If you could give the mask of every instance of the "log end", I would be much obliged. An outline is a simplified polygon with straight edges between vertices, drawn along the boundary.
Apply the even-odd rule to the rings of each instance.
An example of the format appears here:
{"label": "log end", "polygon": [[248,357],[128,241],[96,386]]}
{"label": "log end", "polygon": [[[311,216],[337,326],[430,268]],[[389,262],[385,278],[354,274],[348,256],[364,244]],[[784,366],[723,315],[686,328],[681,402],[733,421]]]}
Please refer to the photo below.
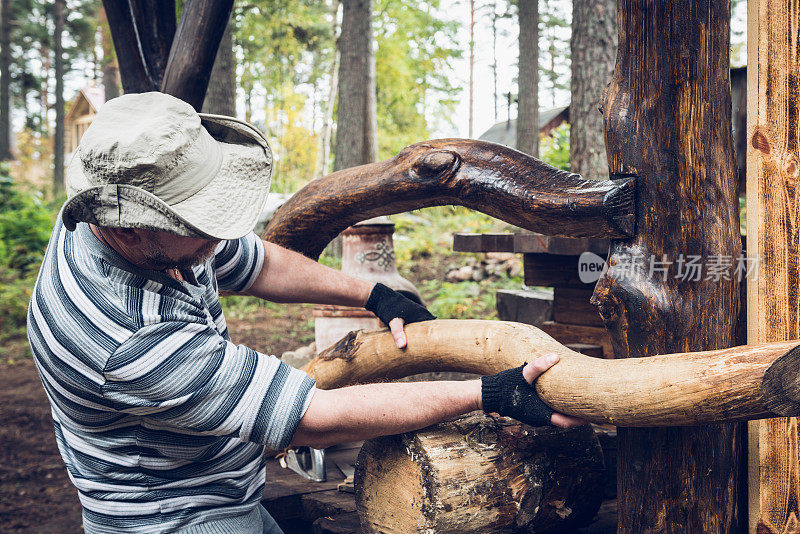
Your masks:
{"label": "log end", "polygon": [[635,201],[636,181],[634,175],[611,174],[612,181],[616,183],[617,187],[608,192],[604,198],[603,207],[607,218],[613,227],[625,236],[632,237],[635,233],[636,222]]}
{"label": "log end", "polygon": [[764,374],[760,389],[765,407],[777,415],[786,416],[800,416],[800,344],[772,363]]}

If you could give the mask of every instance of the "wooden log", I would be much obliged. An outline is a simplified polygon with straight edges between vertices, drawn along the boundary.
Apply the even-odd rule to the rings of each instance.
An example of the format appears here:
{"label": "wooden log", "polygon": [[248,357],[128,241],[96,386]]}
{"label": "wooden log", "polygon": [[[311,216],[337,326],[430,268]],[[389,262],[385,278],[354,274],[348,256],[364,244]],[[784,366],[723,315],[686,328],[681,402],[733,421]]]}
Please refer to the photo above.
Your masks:
{"label": "wooden log", "polygon": [[543,400],[556,411],[580,417],[592,422],[634,427],[696,425],[720,421],[739,421],[800,413],[800,341],[778,342],[709,351],[612,360],[592,358],[568,349],[535,327],[518,323],[475,320],[437,320],[406,325],[407,349],[398,349],[388,331],[353,332],[303,367],[324,390],[360,383],[378,382],[433,371],[445,371],[490,374],[525,363],[545,354],[558,353],[562,360],[537,380],[536,387]]}
{"label": "wooden log", "polygon": [[122,86],[125,93],[140,93],[158,90],[160,84],[147,74],[149,70],[145,64],[145,60],[141,55],[139,49],[139,41],[129,0],[103,0],[103,4],[109,25],[119,65]]}
{"label": "wooden log", "polygon": [[[748,3],[747,115],[747,247],[751,267],[755,268],[747,279],[747,340],[752,343],[793,339],[800,336],[800,305],[798,301],[800,274],[798,270],[800,233],[797,223],[800,183],[798,164],[800,160],[800,127],[797,120],[800,110],[798,96],[800,77],[799,35],[800,6],[795,2],[786,3],[773,0],[756,0]],[[798,532],[800,520],[800,440],[799,419],[791,418],[755,422],[750,425],[748,453],[750,457],[749,502],[751,532],[762,534]]]}
{"label": "wooden log", "polygon": [[231,14],[234,0],[187,0],[183,8],[180,21],[170,50],[169,57],[161,86],[161,91],[179,98],[189,103],[197,110],[201,110],[219,45]]}
{"label": "wooden log", "polygon": [[[736,185],[736,169],[732,143],[729,56],[730,3],[710,0],[618,0],[619,46],[615,71],[602,99],[610,171],[634,173],[637,181],[637,234],[633,239],[612,241],[606,275],[597,282],[594,299],[615,343],[615,358],[712,350],[735,345],[734,334],[739,305],[739,284],[731,269],[722,277],[714,277],[706,266],[699,280],[681,276],[681,261],[696,255],[703,266],[725,258],[735,262],[741,252]],[[741,490],[743,425],[729,424],[682,429],[619,429],[619,533],[738,532],[744,524]],[[667,275],[650,266],[667,260]]]}
{"label": "wooden log", "polygon": [[410,145],[389,160],[343,170],[313,181],[298,192],[276,212],[263,234],[264,238],[316,259],[328,243],[345,228],[365,219],[425,207],[451,204],[469,207],[529,230],[567,237],[624,237],[632,234],[634,182],[628,177],[605,181],[587,180],[578,175],[559,170],[532,157],[507,147],[477,140],[443,139]]}
{"label": "wooden log", "polygon": [[175,0],[129,0],[131,12],[138,39],[138,50],[141,56],[148,80],[148,84],[158,90],[163,79],[176,30]]}
{"label": "wooden log", "polygon": [[426,532],[447,533],[524,532],[564,532],[589,523],[600,506],[603,494],[603,456],[598,440],[590,426],[566,430],[553,427],[531,427],[507,418],[495,418],[477,413],[407,434],[383,437],[365,442],[359,455],[355,473],[356,504],[361,520],[362,532],[398,533]]}

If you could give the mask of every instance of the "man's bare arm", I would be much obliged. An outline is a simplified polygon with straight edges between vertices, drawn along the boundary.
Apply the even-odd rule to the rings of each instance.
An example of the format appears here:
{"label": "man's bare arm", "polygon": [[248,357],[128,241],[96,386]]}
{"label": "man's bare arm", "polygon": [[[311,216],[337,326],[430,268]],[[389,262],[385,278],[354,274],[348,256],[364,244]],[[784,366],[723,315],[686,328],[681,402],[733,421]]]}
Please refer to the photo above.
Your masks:
{"label": "man's bare arm", "polygon": [[423,428],[449,418],[480,409],[481,385],[480,380],[460,381],[367,384],[331,390],[317,390],[306,413],[301,421],[292,441],[293,446],[307,445],[317,448],[324,448],[335,444],[361,440]]}
{"label": "man's bare arm", "polygon": [[[294,435],[292,445],[322,448],[335,444],[416,430],[468,412],[482,409],[481,380],[405,383],[389,383],[362,385],[330,390],[317,390]],[[557,362],[557,358],[553,360],[541,357],[524,367],[523,376],[529,383]],[[582,420],[554,412],[550,420],[555,426],[568,427],[586,424]]]}
{"label": "man's bare arm", "polygon": [[324,266],[298,253],[291,251],[273,243],[264,241],[265,249],[265,259],[261,272],[246,293],[272,302],[302,302],[324,304],[334,304],[357,307],[363,307],[367,300],[374,284],[345,274],[338,270]]}
{"label": "man's bare arm", "polygon": [[[275,302],[303,302],[319,304],[332,304],[356,307],[364,307],[375,285],[374,283],[350,276],[338,270],[324,266],[300,254],[264,240],[265,252],[264,266],[246,294]],[[404,321],[399,317],[388,321],[388,325],[398,347],[403,348],[407,342],[403,329]]]}

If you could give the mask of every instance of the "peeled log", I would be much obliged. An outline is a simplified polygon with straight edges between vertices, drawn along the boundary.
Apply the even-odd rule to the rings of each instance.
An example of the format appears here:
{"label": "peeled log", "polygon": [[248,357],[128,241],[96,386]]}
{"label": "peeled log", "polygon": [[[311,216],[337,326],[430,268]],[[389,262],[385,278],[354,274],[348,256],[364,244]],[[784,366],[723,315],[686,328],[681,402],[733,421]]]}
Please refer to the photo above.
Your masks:
{"label": "peeled log", "polygon": [[501,145],[469,139],[440,139],[409,145],[394,157],[384,161],[345,169],[313,181],[300,190],[275,213],[263,234],[264,239],[316,259],[328,243],[347,227],[364,220],[430,206],[459,205],[480,211],[525,229],[553,236],[578,237],[630,237],[634,231],[634,179],[625,175],[614,180],[593,180],[560,170],[526,154]]}
{"label": "peeled log", "polygon": [[600,505],[603,494],[603,455],[598,441],[590,426],[566,430],[553,427],[531,427],[507,418],[495,418],[477,413],[415,432],[369,440],[363,446],[358,458],[355,475],[356,503],[363,532],[399,533],[424,532],[448,533],[523,532],[564,532],[589,523]]}
{"label": "peeled log", "polygon": [[726,349],[614,360],[592,358],[568,349],[535,327],[521,323],[473,320],[439,320],[406,325],[408,348],[399,350],[388,331],[353,332],[310,362],[305,369],[323,390],[360,383],[379,382],[425,372],[444,371],[491,374],[516,366],[552,352],[559,354],[561,361],[537,380],[536,387],[543,400],[555,410],[594,422],[636,427],[697,425],[721,421],[738,421],[800,414],[800,342],[794,341],[742,346]]}

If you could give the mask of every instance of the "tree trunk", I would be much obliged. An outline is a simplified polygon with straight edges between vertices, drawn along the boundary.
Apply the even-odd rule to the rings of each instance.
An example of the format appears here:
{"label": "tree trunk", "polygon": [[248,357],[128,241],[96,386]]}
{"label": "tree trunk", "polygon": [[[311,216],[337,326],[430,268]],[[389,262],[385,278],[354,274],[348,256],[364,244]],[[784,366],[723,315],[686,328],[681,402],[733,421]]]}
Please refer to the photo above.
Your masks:
{"label": "tree trunk", "polygon": [[[333,111],[338,88],[339,52],[337,47],[333,52],[333,56],[329,73],[329,87],[328,96],[323,105],[323,111],[322,132],[320,138],[320,145],[315,174],[315,178],[320,177],[330,172],[330,148],[333,125]],[[334,40],[338,39],[339,30],[338,23],[338,13],[340,2],[337,0],[333,0],[331,8],[332,22],[332,33]]]}
{"label": "tree trunk", "polygon": [[231,17],[221,38],[214,65],[212,69],[207,93],[203,105],[203,112],[207,113],[230,116],[236,116],[236,60],[233,48],[233,28],[234,24]]}
{"label": "tree trunk", "polygon": [[316,259],[330,241],[348,226],[369,218],[437,205],[460,205],[472,208],[532,231],[570,237],[600,237],[632,235],[633,182],[628,179],[613,181],[593,181],[555,168],[527,155],[504,146],[481,141],[460,139],[442,139],[410,145],[392,159],[340,171],[311,182],[298,192],[276,212],[263,234],[266,239]]}
{"label": "tree trunk", "polygon": [[64,173],[65,127],[64,122],[65,118],[64,87],[64,63],[62,39],[65,16],[65,0],[55,0],[53,13],[54,19],[54,49],[55,57],[54,61],[55,75],[56,109],[56,118],[54,142],[54,193],[57,197],[64,192]]}
{"label": "tree trunk", "polygon": [[10,50],[11,30],[11,0],[0,0],[0,161],[11,159],[11,130],[10,107],[10,74],[11,54]]}
{"label": "tree trunk", "polygon": [[[612,336],[617,357],[643,357],[658,354],[709,350],[732,346],[739,307],[739,283],[729,268],[723,276],[713,276],[714,266],[741,256],[736,189],[736,173],[732,142],[729,60],[729,2],[661,0],[647,3],[630,0],[618,0],[619,47],[615,73],[604,94],[603,103],[610,172],[636,174],[637,233],[632,239],[612,241],[606,275],[598,281],[593,298]],[[619,533],[736,532],[743,526],[740,493],[743,489],[740,474],[742,425],[726,424],[688,428],[620,429],[618,449]],[[700,277],[687,276],[686,265],[694,257],[707,267]],[[651,266],[668,269],[666,275]]]}
{"label": "tree trunk", "polygon": [[468,121],[468,138],[473,138],[474,134],[474,76],[475,54],[474,27],[475,29],[475,0],[470,0],[469,4],[470,8],[469,39],[469,98]]}
{"label": "tree trunk", "polygon": [[118,61],[111,36],[109,24],[104,7],[101,5],[99,8],[99,22],[101,34],[102,59],[101,61],[102,83],[104,90],[105,100],[108,101],[121,95],[121,85]]}
{"label": "tree trunk", "polygon": [[576,173],[603,179],[608,178],[608,168],[606,156],[602,114],[597,110],[603,89],[611,79],[617,47],[616,0],[573,0],[571,47],[571,98],[569,112],[570,126],[570,169]]}
{"label": "tree trunk", "polygon": [[359,454],[355,476],[356,501],[363,532],[401,533],[428,532],[465,534],[507,531],[539,533],[570,531],[591,521],[601,502],[604,472],[602,451],[591,426],[567,430],[550,427],[531,427],[507,418],[495,418],[477,413],[418,431],[366,441]]}
{"label": "tree trunk", "polygon": [[539,53],[538,46],[539,34],[538,27],[539,21],[538,0],[519,0],[519,43],[518,108],[516,148],[537,158],[539,153],[539,101],[538,96],[539,74]]}
{"label": "tree trunk", "polygon": [[341,34],[338,40],[338,47],[340,55],[336,144],[335,149],[334,170],[339,170],[376,161],[378,156],[377,143],[377,123],[375,73],[375,59],[373,45],[372,16],[372,0],[342,0],[343,9]]}
{"label": "tree trunk", "polygon": [[[800,6],[795,2],[789,3],[770,0],[756,0],[748,6],[748,41],[747,80],[748,84],[747,217],[747,250],[755,270],[748,278],[748,342],[775,341],[800,337],[798,246],[800,230],[797,225],[799,178],[797,170],[800,153],[800,100],[800,67],[798,23],[800,19]],[[750,429],[750,519],[753,533],[768,534],[798,532],[800,516],[800,462],[798,418],[754,422]]]}
{"label": "tree trunk", "polygon": [[408,348],[399,350],[388,332],[353,332],[322,353],[304,368],[316,381],[320,389],[331,389],[354,384],[390,380],[432,371],[491,374],[520,365],[545,354],[557,353],[562,361],[537,380],[536,387],[542,399],[556,411],[578,416],[593,422],[632,427],[695,425],[719,421],[737,421],[800,414],[800,341],[779,342],[710,351],[662,355],[653,357],[606,360],[583,355],[560,344],[536,327],[519,323],[472,320],[438,320],[407,325]]}

